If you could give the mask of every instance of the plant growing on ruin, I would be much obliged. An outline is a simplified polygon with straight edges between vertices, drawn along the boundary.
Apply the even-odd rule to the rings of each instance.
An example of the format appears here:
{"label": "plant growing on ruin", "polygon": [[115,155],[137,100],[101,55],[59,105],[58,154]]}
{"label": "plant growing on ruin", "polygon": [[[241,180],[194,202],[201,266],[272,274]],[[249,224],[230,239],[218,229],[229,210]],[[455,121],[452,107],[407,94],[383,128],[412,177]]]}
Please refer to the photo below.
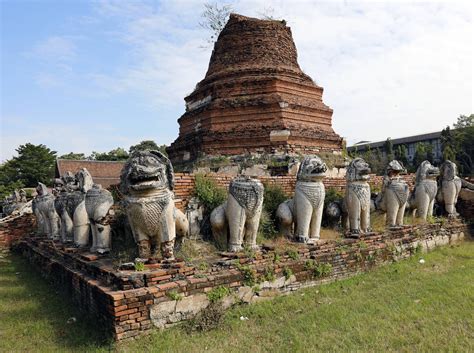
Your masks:
{"label": "plant growing on ruin", "polygon": [[300,256],[299,255],[298,251],[293,249],[289,249],[288,251],[287,249],[287,255],[288,255],[290,259],[294,260],[298,260]]}
{"label": "plant growing on ruin", "polygon": [[236,264],[237,269],[240,271],[243,277],[242,283],[247,286],[248,286],[252,287],[256,282],[256,274],[255,270],[251,268],[247,265],[248,266],[244,266],[240,264]]}
{"label": "plant growing on ruin", "polygon": [[284,267],[282,272],[286,280],[287,280],[293,275],[293,271],[288,267],[286,266]]}
{"label": "plant growing on ruin", "polygon": [[264,279],[267,281],[271,282],[275,280],[275,272],[274,268],[269,266],[270,267],[266,267],[264,273]]}
{"label": "plant growing on ruin", "polygon": [[231,5],[225,3],[220,5],[217,3],[204,3],[204,10],[201,15],[202,21],[198,24],[203,28],[211,31],[210,37],[207,41],[210,46],[216,41],[218,37],[228,20],[229,16],[233,9]]}
{"label": "plant growing on ruin", "polygon": [[172,300],[178,301],[182,300],[182,295],[181,295],[174,290],[172,290],[167,292],[166,291],[166,296]]}
{"label": "plant growing on ruin", "polygon": [[214,288],[209,292],[207,293],[207,297],[210,302],[214,303],[222,299],[230,294],[230,289],[227,287],[223,286],[219,286]]}
{"label": "plant growing on ruin", "polygon": [[144,271],[145,269],[145,264],[143,262],[139,261],[135,262],[134,265],[135,271]]}
{"label": "plant growing on ruin", "polygon": [[210,213],[212,210],[221,204],[226,200],[227,196],[225,189],[221,187],[213,180],[209,178],[202,174],[195,174],[195,194],[203,204],[205,208],[206,212]]}

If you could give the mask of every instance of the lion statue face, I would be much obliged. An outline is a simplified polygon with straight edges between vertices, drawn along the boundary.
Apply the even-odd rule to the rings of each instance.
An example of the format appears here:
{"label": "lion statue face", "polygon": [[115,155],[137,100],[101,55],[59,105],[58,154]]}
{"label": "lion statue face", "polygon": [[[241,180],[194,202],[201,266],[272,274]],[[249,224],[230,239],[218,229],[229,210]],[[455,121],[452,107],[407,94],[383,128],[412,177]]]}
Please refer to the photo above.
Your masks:
{"label": "lion statue face", "polygon": [[131,156],[124,166],[121,173],[121,187],[123,192],[127,193],[135,191],[143,191],[155,189],[164,189],[168,188],[173,191],[174,185],[174,179],[173,168],[168,158],[158,151],[138,151]]}
{"label": "lion statue face", "polygon": [[346,179],[350,182],[353,181],[365,181],[369,179],[370,178],[369,173],[370,175],[371,170],[368,163],[363,159],[361,158],[354,158],[356,159],[352,160],[347,169]]}
{"label": "lion statue face", "polygon": [[457,168],[456,164],[450,161],[451,160],[446,160],[441,166],[440,170],[443,180],[452,180],[458,175]]}
{"label": "lion statue face", "polygon": [[305,156],[299,168],[297,175],[297,179],[303,181],[308,181],[315,180],[323,178],[327,170],[327,166],[320,157],[313,155]]}
{"label": "lion statue face", "polygon": [[38,182],[38,186],[36,187],[36,191],[39,197],[40,196],[44,196],[48,194],[49,194],[48,187],[47,189],[46,185],[40,182]]}
{"label": "lion statue face", "polygon": [[396,160],[392,160],[388,165],[386,169],[386,175],[388,175],[390,177],[395,177],[399,175],[400,174],[406,173],[406,170],[401,162]]}
{"label": "lion statue face", "polygon": [[418,183],[426,179],[432,179],[430,180],[436,179],[437,176],[439,176],[439,168],[433,166],[429,161],[425,160],[420,165],[417,170],[416,175],[416,183]]}

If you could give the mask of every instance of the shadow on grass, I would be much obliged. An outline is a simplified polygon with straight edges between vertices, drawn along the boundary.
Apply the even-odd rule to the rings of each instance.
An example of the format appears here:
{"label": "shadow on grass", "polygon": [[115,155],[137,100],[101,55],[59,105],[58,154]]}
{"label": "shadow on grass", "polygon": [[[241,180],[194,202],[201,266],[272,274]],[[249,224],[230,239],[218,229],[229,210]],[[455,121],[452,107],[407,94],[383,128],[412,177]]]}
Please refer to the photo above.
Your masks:
{"label": "shadow on grass", "polygon": [[0,323],[1,331],[5,334],[0,345],[6,350],[29,351],[48,351],[50,346],[56,348],[61,346],[64,350],[81,351],[87,351],[100,349],[107,350],[112,347],[112,340],[101,326],[89,317],[81,313],[64,288],[50,282],[41,276],[35,268],[19,255],[10,253],[6,258],[9,262],[3,262],[0,267],[0,316],[4,317]]}

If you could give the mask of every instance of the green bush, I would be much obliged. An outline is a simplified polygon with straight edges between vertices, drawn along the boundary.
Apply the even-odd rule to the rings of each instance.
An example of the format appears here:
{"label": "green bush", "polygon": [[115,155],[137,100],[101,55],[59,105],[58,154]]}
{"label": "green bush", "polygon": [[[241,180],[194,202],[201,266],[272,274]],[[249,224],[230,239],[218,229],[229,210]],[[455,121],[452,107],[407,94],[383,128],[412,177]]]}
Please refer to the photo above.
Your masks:
{"label": "green bush", "polygon": [[343,192],[333,187],[330,187],[326,189],[324,204],[325,209],[327,205],[332,202],[341,202],[344,196]]}
{"label": "green bush", "polygon": [[286,280],[287,280],[293,275],[293,271],[289,267],[285,266],[283,269],[283,274]]}
{"label": "green bush", "polygon": [[213,303],[214,303],[222,299],[228,295],[230,294],[230,289],[227,287],[223,286],[219,286],[214,288],[209,292],[208,291],[207,296],[210,302]]}
{"label": "green bush", "polygon": [[209,178],[202,174],[197,174],[195,177],[195,194],[203,204],[207,213],[210,213],[213,209],[217,207],[221,204],[226,200],[227,196],[226,190],[218,185],[215,181]]}
{"label": "green bush", "polygon": [[274,238],[278,235],[276,215],[276,212],[280,204],[288,199],[288,197],[280,186],[274,185],[264,184],[264,194],[263,209],[260,221],[259,230],[259,234],[265,238]]}

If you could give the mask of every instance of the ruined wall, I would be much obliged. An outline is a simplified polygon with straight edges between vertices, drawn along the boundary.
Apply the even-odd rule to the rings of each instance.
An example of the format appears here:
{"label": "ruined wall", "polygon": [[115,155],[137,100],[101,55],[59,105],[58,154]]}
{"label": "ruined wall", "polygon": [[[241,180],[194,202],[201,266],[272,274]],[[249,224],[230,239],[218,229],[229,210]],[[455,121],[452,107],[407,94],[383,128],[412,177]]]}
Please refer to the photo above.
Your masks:
{"label": "ruined wall", "polygon": [[26,214],[22,215],[10,216],[0,221],[0,248],[8,248],[16,241],[30,233],[36,226],[36,222],[35,217],[31,214]]}
{"label": "ruined wall", "polygon": [[[206,269],[200,269],[182,262],[146,265],[145,271],[119,271],[103,257],[83,255],[79,250],[73,251],[41,238],[26,238],[18,242],[14,249],[25,256],[40,272],[69,291],[71,299],[84,311],[100,322],[117,341],[147,333],[154,327],[166,327],[177,322],[190,319],[209,306],[213,290],[219,287],[229,288],[228,294],[220,302],[224,308],[234,303],[257,301],[300,288],[348,277],[384,263],[395,261],[438,246],[450,244],[464,239],[468,231],[465,225],[458,223],[407,226],[402,229],[381,234],[371,233],[356,239],[326,240],[315,245],[293,244],[291,248],[282,249],[266,246],[252,256],[221,253],[220,258]],[[271,280],[267,274],[273,273]]]}

